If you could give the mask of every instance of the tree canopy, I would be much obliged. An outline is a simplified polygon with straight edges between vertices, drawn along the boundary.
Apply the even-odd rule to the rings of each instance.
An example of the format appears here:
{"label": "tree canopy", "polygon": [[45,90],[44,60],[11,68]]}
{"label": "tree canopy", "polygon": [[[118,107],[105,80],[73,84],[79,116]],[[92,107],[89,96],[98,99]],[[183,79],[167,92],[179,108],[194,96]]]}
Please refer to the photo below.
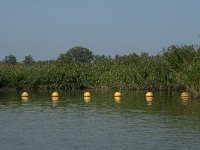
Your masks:
{"label": "tree canopy", "polygon": [[26,56],[25,56],[24,60],[22,62],[23,64],[28,65],[33,65],[35,62],[32,56],[30,55]]}
{"label": "tree canopy", "polygon": [[17,64],[17,60],[15,56],[12,54],[11,54],[7,56],[6,55],[3,61],[4,63],[9,64],[13,64],[11,65]]}
{"label": "tree canopy", "polygon": [[76,47],[74,47],[70,49],[65,53],[64,54],[60,54],[60,57],[59,55],[58,60],[60,60],[67,63],[71,63],[80,62],[91,63],[93,60],[94,56],[92,52],[88,49],[84,47],[78,46]]}

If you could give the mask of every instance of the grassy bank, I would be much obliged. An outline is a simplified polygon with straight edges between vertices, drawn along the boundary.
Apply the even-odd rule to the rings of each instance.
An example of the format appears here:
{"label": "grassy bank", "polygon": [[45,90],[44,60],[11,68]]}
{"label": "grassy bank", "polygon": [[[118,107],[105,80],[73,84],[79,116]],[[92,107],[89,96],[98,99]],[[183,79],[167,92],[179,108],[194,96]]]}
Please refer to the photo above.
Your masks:
{"label": "grassy bank", "polygon": [[92,88],[101,88],[130,89],[139,90],[143,89],[160,90],[189,90],[195,98],[200,97],[200,48],[196,46],[172,46],[163,50],[161,53],[154,56],[149,56],[146,52],[139,55],[134,53],[132,54],[121,56],[117,56],[114,58],[103,56],[96,56],[94,60],[90,63],[76,62],[72,63],[68,63],[58,60],[52,61],[38,62],[32,65],[28,65],[18,64],[16,65],[0,64],[0,88],[34,89],[42,88],[49,89],[69,89]]}

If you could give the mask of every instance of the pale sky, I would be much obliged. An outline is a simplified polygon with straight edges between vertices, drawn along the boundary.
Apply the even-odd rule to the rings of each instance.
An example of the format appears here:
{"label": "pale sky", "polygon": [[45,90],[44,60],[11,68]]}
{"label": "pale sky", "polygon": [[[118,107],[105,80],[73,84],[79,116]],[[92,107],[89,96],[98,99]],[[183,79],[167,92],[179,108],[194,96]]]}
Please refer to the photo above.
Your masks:
{"label": "pale sky", "polygon": [[0,61],[7,55],[14,54],[20,62],[26,55],[30,55],[36,60],[41,60],[56,59],[60,53],[63,53],[75,46],[82,46],[88,48],[95,54],[102,54],[114,56],[117,54],[121,55],[136,52],[136,53],[147,52],[150,54],[156,54],[169,46],[173,44],[177,45],[190,44],[200,44],[200,0],[0,0]]}

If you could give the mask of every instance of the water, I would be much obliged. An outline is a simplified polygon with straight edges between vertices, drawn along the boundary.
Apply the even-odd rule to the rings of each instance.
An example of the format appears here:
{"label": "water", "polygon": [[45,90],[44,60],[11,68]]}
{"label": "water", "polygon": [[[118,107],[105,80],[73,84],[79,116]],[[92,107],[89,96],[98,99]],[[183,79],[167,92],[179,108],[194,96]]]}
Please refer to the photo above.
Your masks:
{"label": "water", "polygon": [[120,149],[169,149],[199,149],[200,145],[200,105],[199,101],[183,100],[180,98],[178,93],[156,93],[152,102],[147,102],[144,96],[146,92],[131,92],[123,91],[123,95],[121,99],[113,99],[113,91],[109,91],[93,92],[93,98],[84,100],[82,96],[82,91],[63,91],[59,99],[52,101],[49,92],[31,92],[28,100],[22,100],[19,96],[19,92],[8,92],[0,93],[0,149],[5,150],[25,150],[30,149],[55,150],[70,149],[74,150],[81,149],[85,150],[102,149],[111,149],[115,150]]}

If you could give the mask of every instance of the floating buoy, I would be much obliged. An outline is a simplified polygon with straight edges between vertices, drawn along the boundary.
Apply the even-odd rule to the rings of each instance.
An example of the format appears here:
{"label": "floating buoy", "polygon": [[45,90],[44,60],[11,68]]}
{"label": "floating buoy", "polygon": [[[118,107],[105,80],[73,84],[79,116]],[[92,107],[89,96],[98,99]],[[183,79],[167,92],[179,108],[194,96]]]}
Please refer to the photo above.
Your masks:
{"label": "floating buoy", "polygon": [[116,95],[114,98],[115,102],[119,104],[120,102],[121,104],[121,97],[119,96],[117,97]]}
{"label": "floating buoy", "polygon": [[52,97],[59,97],[59,93],[57,92],[53,92],[52,95]]}
{"label": "floating buoy", "polygon": [[121,97],[122,96],[121,92],[115,92],[114,95],[114,97]]}
{"label": "floating buoy", "polygon": [[29,96],[27,92],[24,92],[20,95],[23,97],[28,97]]}
{"label": "floating buoy", "polygon": [[187,92],[182,92],[181,95],[181,97],[189,97],[189,93]]}
{"label": "floating buoy", "polygon": [[146,95],[146,97],[153,97],[153,93],[151,92],[147,92]]}
{"label": "floating buoy", "polygon": [[89,96],[84,96],[84,101],[85,103],[89,103],[91,101],[91,97]]}
{"label": "floating buoy", "polygon": [[84,95],[84,97],[91,97],[91,93],[89,92],[85,92]]}

